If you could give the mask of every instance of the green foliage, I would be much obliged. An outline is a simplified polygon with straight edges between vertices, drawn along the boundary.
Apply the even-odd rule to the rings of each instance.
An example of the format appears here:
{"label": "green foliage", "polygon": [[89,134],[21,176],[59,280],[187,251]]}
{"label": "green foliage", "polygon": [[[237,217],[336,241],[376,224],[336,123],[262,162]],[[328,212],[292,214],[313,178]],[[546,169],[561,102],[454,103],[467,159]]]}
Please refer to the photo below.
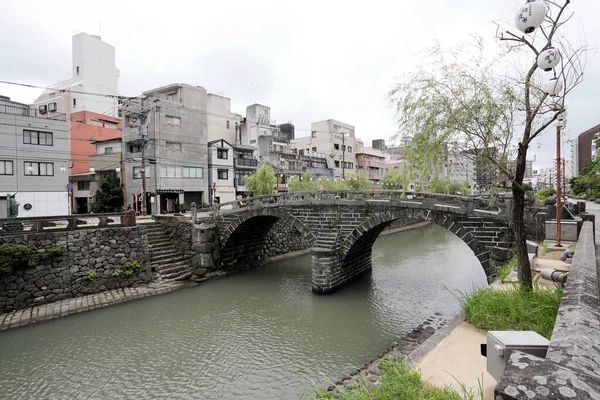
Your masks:
{"label": "green foliage", "polygon": [[450,194],[455,195],[457,194],[466,195],[470,194],[470,190],[469,185],[467,182],[462,183],[454,181],[449,180],[441,177],[434,177],[429,183],[428,187],[428,191],[434,193]]}
{"label": "green foliage", "polygon": [[476,389],[467,389],[463,386],[461,393],[448,386],[440,387],[435,387],[423,382],[419,370],[415,367],[408,366],[400,360],[380,360],[381,384],[376,387],[370,382],[364,381],[358,381],[358,387],[352,390],[344,389],[337,395],[320,388],[313,388],[313,393],[318,400],[331,400],[335,399],[346,400],[389,400],[393,399],[412,400],[456,400],[482,398],[483,393]]}
{"label": "green foliage", "polygon": [[96,213],[110,212],[114,212],[122,210],[123,202],[123,190],[120,181],[115,172],[111,172],[99,181],[99,187],[95,194],[95,202],[91,206],[91,210]]}
{"label": "green foliage", "polygon": [[596,197],[600,197],[600,159],[596,159],[594,160],[586,160],[584,163],[584,167],[580,172],[579,176],[570,178],[569,182],[572,195],[578,196],[585,195]]}
{"label": "green foliage", "polygon": [[117,269],[113,272],[113,276],[125,278],[130,276],[136,273],[140,272],[142,265],[139,261],[131,259],[127,264],[127,268],[123,270],[121,269]]}
{"label": "green foliage", "polygon": [[346,173],[346,182],[349,189],[354,190],[361,190],[370,189],[373,187],[373,183],[371,181],[364,172],[359,172],[355,173]]}
{"label": "green foliage", "polygon": [[312,180],[311,172],[307,171],[302,174],[302,180],[292,176],[289,186],[289,192],[293,192],[312,191],[319,190],[319,183]]}
{"label": "green foliage", "polygon": [[512,271],[516,270],[518,265],[518,259],[515,255],[505,265],[498,268],[498,276],[500,280],[500,281],[504,281]]}
{"label": "green foliage", "polygon": [[539,246],[541,255],[545,255],[548,251],[548,243],[544,242],[541,242]]}
{"label": "green foliage", "polygon": [[401,174],[398,172],[389,172],[384,176],[382,184],[382,189],[387,190],[398,190],[403,189],[403,183]]}
{"label": "green foliage", "polygon": [[87,271],[82,278],[83,280],[87,281],[91,281],[95,280],[96,276],[96,272],[94,271]]}
{"label": "green foliage", "polygon": [[[404,184],[413,183],[421,187],[426,186],[435,176],[441,176],[448,152],[459,153],[464,157],[470,157],[498,169],[503,169],[509,180],[514,178],[506,168],[515,125],[513,115],[517,113],[520,102],[513,82],[503,74],[496,74],[494,70],[498,64],[497,57],[486,58],[482,38],[477,38],[475,44],[445,51],[437,45],[428,51],[423,64],[399,83],[389,94],[390,100],[397,113],[400,133],[391,139],[404,138],[406,143],[402,173]],[[491,152],[484,149],[496,149]]]}
{"label": "green foliage", "polygon": [[347,181],[339,180],[329,180],[323,177],[321,177],[319,181],[319,185],[322,191],[323,190],[328,190],[332,191],[341,190],[348,190],[349,187]]}
{"label": "green foliage", "polygon": [[543,288],[527,289],[517,286],[511,290],[497,290],[490,288],[481,289],[469,294],[461,293],[461,302],[467,321],[479,329],[506,331],[514,330],[523,331],[532,330],[549,339],[552,333],[562,296],[562,289],[553,291]]}
{"label": "green foliage", "polygon": [[184,203],[180,204],[179,204],[178,208],[178,212],[180,213],[184,213],[187,212],[187,205]]}
{"label": "green foliage", "polygon": [[533,186],[529,183],[527,183],[523,185],[523,189],[527,192],[529,192],[534,191],[534,190]]}
{"label": "green foliage", "polygon": [[546,188],[538,190],[535,194],[535,198],[543,204],[547,198],[551,195],[556,194],[556,189],[549,187],[550,188]]}
{"label": "green foliage", "polygon": [[62,254],[67,250],[63,247],[59,246],[53,246],[41,251],[36,247],[32,245],[3,243],[0,247],[0,275],[12,273],[15,270],[31,268],[49,260]]}
{"label": "green foliage", "polygon": [[256,173],[244,177],[245,187],[256,196],[271,194],[273,191],[274,186],[277,180],[274,173],[272,165],[267,161],[262,161]]}

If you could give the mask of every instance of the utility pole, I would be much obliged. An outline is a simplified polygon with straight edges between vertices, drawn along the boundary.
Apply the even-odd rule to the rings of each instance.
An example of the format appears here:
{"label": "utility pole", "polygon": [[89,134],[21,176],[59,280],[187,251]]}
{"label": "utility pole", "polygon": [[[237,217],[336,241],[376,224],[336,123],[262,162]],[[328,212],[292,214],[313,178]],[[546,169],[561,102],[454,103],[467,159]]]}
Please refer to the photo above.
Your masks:
{"label": "utility pole", "polygon": [[556,220],[556,247],[561,247],[561,201],[561,142],[560,127],[557,123],[556,130],[556,146],[557,144],[556,152],[557,156],[556,161]]}

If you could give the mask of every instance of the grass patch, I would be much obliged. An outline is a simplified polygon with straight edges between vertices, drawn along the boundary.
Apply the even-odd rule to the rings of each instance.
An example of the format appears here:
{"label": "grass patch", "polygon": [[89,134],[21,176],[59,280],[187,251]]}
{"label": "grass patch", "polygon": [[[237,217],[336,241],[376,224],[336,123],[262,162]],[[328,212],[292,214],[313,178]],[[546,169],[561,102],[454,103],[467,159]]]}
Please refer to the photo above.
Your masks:
{"label": "grass patch", "polygon": [[381,379],[381,386],[375,387],[369,383],[361,382],[356,389],[342,391],[340,394],[334,394],[327,392],[325,389],[317,388],[312,389],[316,399],[323,400],[337,399],[346,400],[361,400],[365,399],[374,400],[389,400],[393,399],[414,400],[440,400],[483,399],[482,390],[467,390],[463,385],[460,393],[449,386],[441,387],[435,387],[422,382],[421,375],[417,368],[405,365],[401,360],[394,361],[388,360],[382,360],[380,365]]}
{"label": "grass patch", "polygon": [[516,270],[518,265],[518,260],[515,254],[504,266],[498,268],[498,275],[499,279],[503,282],[513,270]]}
{"label": "grass patch", "polygon": [[517,284],[513,290],[497,290],[490,288],[484,288],[469,294],[460,291],[460,299],[467,321],[479,329],[490,330],[510,330],[525,331],[532,330],[549,339],[550,339],[554,326],[562,296],[562,289],[557,289],[553,291],[539,287],[529,290],[521,289]]}
{"label": "grass patch", "polygon": [[545,255],[548,251],[548,243],[544,242],[540,243],[539,246],[541,255]]}

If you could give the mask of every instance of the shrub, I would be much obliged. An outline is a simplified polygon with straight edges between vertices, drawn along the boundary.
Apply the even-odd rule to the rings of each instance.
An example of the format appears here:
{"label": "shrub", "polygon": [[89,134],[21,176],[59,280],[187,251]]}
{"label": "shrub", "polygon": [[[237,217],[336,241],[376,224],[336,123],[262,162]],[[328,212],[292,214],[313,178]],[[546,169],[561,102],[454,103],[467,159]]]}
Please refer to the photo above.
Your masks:
{"label": "shrub", "polygon": [[139,261],[131,259],[128,263],[127,268],[123,270],[121,269],[117,269],[113,272],[113,276],[118,277],[128,277],[134,274],[139,272],[141,269],[142,265]]}
{"label": "shrub", "polygon": [[94,271],[87,271],[84,275],[82,279],[86,281],[93,281],[96,277],[96,272]]}
{"label": "shrub", "polygon": [[61,246],[54,246],[50,247],[41,253],[38,248],[32,245],[4,243],[0,247],[0,275],[8,274],[16,270],[25,269],[37,266],[41,263],[58,256],[64,253],[67,250]]}
{"label": "shrub", "polygon": [[545,201],[550,195],[556,194],[556,189],[549,187],[550,188],[546,188],[538,190],[535,194],[536,199],[542,203],[543,205]]}
{"label": "shrub", "polygon": [[460,291],[460,299],[467,321],[479,329],[490,330],[512,330],[523,331],[532,330],[549,339],[552,333],[562,297],[562,290],[558,289],[554,291],[538,287],[533,290],[527,290],[515,285],[513,290],[496,290],[492,288],[484,288],[469,294]]}

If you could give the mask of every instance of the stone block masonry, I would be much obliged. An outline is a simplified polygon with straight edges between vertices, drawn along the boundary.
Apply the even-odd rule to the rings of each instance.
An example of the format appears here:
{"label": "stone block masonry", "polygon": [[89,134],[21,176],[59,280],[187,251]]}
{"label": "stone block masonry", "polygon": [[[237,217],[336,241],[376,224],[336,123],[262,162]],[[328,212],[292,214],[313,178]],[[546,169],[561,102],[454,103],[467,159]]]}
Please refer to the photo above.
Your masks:
{"label": "stone block masonry", "polygon": [[[56,257],[49,258],[42,264],[26,269],[18,269],[7,275],[0,276],[0,312],[8,312],[84,295],[96,293],[108,290],[133,286],[152,281],[152,275],[148,263],[149,259],[147,239],[142,229],[136,226],[85,230],[18,234],[0,236],[0,245],[4,243],[32,245],[41,250],[54,246],[64,247],[65,251]],[[141,268],[129,275],[113,276],[116,270],[126,271],[131,268],[130,264],[131,260],[141,264]]]}

